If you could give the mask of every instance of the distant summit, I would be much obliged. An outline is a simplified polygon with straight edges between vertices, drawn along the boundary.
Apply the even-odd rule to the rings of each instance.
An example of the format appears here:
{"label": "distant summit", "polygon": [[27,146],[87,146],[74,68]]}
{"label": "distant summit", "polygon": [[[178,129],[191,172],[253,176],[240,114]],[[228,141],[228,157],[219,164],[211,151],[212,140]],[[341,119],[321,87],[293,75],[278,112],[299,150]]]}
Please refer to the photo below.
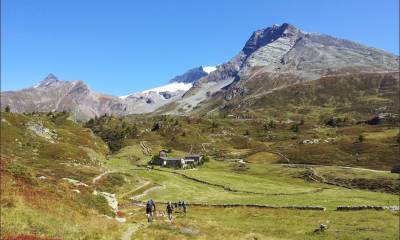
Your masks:
{"label": "distant summit", "polygon": [[170,80],[169,83],[177,82],[188,83],[192,83],[203,77],[216,70],[216,67],[212,66],[203,67],[201,66],[189,70],[184,73],[181,75],[179,75]]}

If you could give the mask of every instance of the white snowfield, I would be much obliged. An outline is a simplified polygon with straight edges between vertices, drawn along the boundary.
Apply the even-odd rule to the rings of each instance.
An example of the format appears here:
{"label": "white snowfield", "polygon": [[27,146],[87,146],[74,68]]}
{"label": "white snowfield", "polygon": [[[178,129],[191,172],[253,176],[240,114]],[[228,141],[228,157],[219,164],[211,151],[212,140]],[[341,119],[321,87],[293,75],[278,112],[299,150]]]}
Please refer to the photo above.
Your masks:
{"label": "white snowfield", "polygon": [[217,67],[213,66],[205,66],[203,68],[202,66],[204,73],[205,71],[208,75],[209,74],[217,69]]}

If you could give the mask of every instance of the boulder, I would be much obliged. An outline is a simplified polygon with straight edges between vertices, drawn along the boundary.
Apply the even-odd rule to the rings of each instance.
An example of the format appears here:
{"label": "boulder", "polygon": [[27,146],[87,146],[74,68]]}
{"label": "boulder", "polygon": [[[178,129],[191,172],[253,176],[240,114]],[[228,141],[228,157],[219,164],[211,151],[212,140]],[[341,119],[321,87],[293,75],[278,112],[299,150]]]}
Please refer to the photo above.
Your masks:
{"label": "boulder", "polygon": [[391,172],[392,173],[400,173],[400,164],[398,165],[396,165],[392,167]]}

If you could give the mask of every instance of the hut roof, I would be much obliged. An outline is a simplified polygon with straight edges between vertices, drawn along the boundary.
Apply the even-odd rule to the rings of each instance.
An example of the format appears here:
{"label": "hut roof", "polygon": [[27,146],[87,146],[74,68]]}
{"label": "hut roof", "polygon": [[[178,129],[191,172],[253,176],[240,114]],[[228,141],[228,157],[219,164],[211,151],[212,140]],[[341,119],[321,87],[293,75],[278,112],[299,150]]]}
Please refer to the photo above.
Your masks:
{"label": "hut roof", "polygon": [[181,158],[171,157],[160,157],[160,159],[167,161],[181,161]]}

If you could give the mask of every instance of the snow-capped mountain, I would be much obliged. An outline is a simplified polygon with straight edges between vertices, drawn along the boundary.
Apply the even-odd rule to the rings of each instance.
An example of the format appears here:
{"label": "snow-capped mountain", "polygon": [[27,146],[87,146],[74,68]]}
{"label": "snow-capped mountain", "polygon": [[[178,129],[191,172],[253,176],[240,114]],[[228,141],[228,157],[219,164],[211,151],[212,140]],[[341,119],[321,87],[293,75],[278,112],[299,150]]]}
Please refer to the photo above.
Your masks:
{"label": "snow-capped mountain", "polygon": [[175,77],[168,82],[168,84],[139,92],[123,96],[120,96],[121,99],[138,98],[142,99],[147,98],[146,101],[155,102],[155,99],[148,99],[155,96],[153,94],[157,94],[165,99],[169,99],[172,97],[180,95],[180,96],[191,88],[195,82],[201,78],[209,75],[209,74],[217,69],[215,66],[209,66],[205,67],[199,66],[201,67],[194,68],[189,70],[183,74]]}
{"label": "snow-capped mountain", "polygon": [[200,66],[189,70],[182,74],[177,76],[172,79],[165,85],[140,92],[134,93],[124,96],[118,97],[122,100],[128,105],[127,111],[131,113],[145,113],[152,112],[165,105],[173,102],[178,100],[192,87],[195,82],[204,77],[208,76],[211,72],[215,71],[216,67],[211,66],[205,67]]}

